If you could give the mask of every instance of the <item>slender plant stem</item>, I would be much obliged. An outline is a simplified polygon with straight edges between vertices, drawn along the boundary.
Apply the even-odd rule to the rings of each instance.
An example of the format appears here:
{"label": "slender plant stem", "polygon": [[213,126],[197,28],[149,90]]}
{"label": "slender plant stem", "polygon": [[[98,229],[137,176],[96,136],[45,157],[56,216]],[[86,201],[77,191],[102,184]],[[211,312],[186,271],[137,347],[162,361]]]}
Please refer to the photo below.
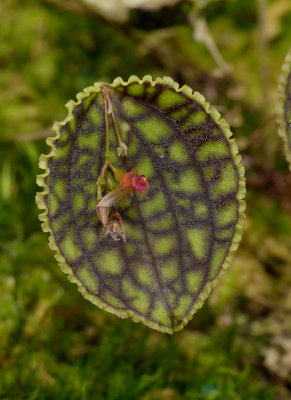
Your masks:
{"label": "slender plant stem", "polygon": [[230,66],[226,63],[221,54],[210,32],[209,27],[205,18],[201,16],[197,17],[191,16],[190,20],[193,30],[193,37],[196,41],[204,43],[213,58],[218,66],[220,70],[223,74],[227,74],[231,72]]}
{"label": "slender plant stem", "polygon": [[109,180],[107,173],[109,167],[115,175],[116,169],[110,160],[109,151],[109,125],[108,116],[111,115],[113,123],[115,133],[118,146],[126,146],[122,141],[120,135],[116,119],[115,118],[108,90],[105,84],[101,84],[101,90],[103,95],[104,105],[105,134],[105,148],[104,163],[100,174],[97,181],[97,203],[102,199],[102,192],[105,185],[109,183],[110,189],[112,189],[112,182],[109,182]]}
{"label": "slender plant stem", "polygon": [[118,145],[119,146],[123,145],[122,144],[122,142],[121,138],[120,133],[117,122],[115,118],[115,116],[113,110],[112,111],[111,116],[112,114],[112,119],[114,127],[115,132]]}
{"label": "slender plant stem", "polygon": [[112,104],[107,87],[104,85],[102,85],[102,91],[104,96],[104,100],[106,104],[106,109],[108,110],[104,112],[108,114],[106,115],[111,115],[112,120],[115,134],[118,146],[117,148],[117,152],[119,156],[121,155],[122,157],[126,156],[127,152],[127,146],[123,142],[121,138],[120,132],[117,121],[115,117],[114,111],[112,105]]}
{"label": "slender plant stem", "polygon": [[108,107],[108,93],[106,88],[103,84],[101,87],[101,88],[103,95],[104,103],[104,107],[105,125],[105,161],[108,156],[109,158],[109,129],[108,116],[109,112]]}
{"label": "slender plant stem", "polygon": [[106,94],[106,89],[104,85],[101,85],[101,90],[103,95],[104,105],[104,109],[105,131],[105,148],[104,163],[100,174],[97,181],[97,202],[99,202],[102,198],[102,193],[103,187],[105,184],[105,175],[108,167],[109,155],[109,133],[108,112],[108,104]]}

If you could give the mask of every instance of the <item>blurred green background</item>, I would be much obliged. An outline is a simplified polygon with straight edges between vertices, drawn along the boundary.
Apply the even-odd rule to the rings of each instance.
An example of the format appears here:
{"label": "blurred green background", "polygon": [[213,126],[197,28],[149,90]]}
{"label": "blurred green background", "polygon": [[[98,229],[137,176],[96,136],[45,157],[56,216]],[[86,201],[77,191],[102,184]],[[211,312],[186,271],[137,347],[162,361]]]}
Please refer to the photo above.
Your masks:
{"label": "blurred green background", "polygon": [[[276,88],[281,66],[291,43],[291,0],[194,0],[150,12],[131,9],[126,23],[121,24],[107,20],[77,1],[37,0],[0,0],[0,306],[0,399],[52,399],[229,400],[286,400],[291,398],[291,179],[275,120]],[[171,336],[154,331],[128,320],[121,320],[95,307],[83,298],[60,270],[47,243],[47,234],[42,233],[34,199],[36,190],[35,176],[39,173],[38,158],[41,153],[49,151],[44,138],[52,134],[50,127],[55,120],[62,120],[66,115],[65,103],[85,87],[99,80],[110,82],[118,75],[126,79],[132,74],[160,76],[166,75],[201,92],[230,124],[242,155],[247,177],[247,218],[242,242],[230,269],[203,307],[182,331]]]}

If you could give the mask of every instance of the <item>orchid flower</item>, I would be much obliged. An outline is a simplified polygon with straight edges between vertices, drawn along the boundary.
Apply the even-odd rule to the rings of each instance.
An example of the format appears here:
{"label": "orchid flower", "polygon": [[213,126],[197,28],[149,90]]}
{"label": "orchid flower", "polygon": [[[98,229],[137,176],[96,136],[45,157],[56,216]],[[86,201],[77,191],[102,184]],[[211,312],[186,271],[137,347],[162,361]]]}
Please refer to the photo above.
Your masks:
{"label": "orchid flower", "polygon": [[119,186],[114,189],[107,194],[97,203],[96,208],[97,214],[104,227],[105,225],[106,227],[108,219],[110,207],[125,199],[130,193],[132,197],[136,189],[145,199],[149,198],[141,192],[149,190],[149,183],[144,175],[139,175],[136,168],[136,178],[134,175],[134,170],[123,174],[120,178]]}
{"label": "orchid flower", "polygon": [[139,175],[138,173],[138,169],[136,169],[136,177],[134,177],[134,170],[124,174],[121,179],[120,184],[120,186],[124,189],[130,188],[130,192],[132,197],[134,192],[136,189],[144,198],[149,199],[141,192],[149,190],[149,184],[145,176],[143,175]]}

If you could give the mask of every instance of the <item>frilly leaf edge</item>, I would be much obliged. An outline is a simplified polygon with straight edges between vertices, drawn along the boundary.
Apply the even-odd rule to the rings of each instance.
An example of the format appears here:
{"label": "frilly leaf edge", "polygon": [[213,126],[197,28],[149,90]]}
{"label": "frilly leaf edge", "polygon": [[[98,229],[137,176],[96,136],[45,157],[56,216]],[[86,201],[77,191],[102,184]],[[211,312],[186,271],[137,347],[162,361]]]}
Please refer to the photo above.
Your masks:
{"label": "frilly leaf edge", "polygon": [[285,90],[289,74],[291,73],[291,47],[286,55],[283,65],[282,64],[281,72],[278,83],[277,101],[276,108],[278,128],[278,135],[282,138],[284,145],[284,149],[285,155],[289,163],[289,168],[291,171],[291,150],[288,145],[288,141],[287,137],[285,116],[284,109],[284,103],[286,99],[286,90]]}
{"label": "frilly leaf edge", "polygon": [[226,258],[219,274],[215,280],[208,283],[196,302],[183,321],[173,329],[166,328],[143,317],[134,315],[131,311],[122,312],[115,309],[102,302],[91,294],[83,287],[81,282],[74,276],[71,269],[60,252],[55,242],[51,228],[47,217],[48,211],[45,201],[45,197],[49,192],[49,188],[45,183],[45,179],[49,174],[48,162],[56,153],[56,148],[54,142],[60,138],[60,129],[73,118],[73,110],[78,105],[87,97],[92,93],[99,92],[102,82],[97,82],[92,86],[86,88],[81,92],[76,95],[77,101],[70,100],[64,105],[68,110],[68,115],[62,122],[55,122],[52,129],[56,132],[56,136],[47,138],[46,143],[50,148],[50,152],[46,155],[42,154],[39,159],[39,167],[44,170],[44,173],[37,175],[36,181],[38,186],[43,188],[43,192],[37,192],[36,197],[36,203],[38,208],[43,211],[39,214],[42,230],[49,233],[49,247],[56,252],[55,257],[61,269],[67,276],[70,282],[77,284],[78,289],[85,299],[102,309],[116,315],[121,318],[130,318],[135,322],[141,322],[148,327],[164,333],[172,334],[183,329],[201,307],[213,288],[215,288],[231,263],[233,256],[239,245],[241,239],[245,215],[244,213],[246,206],[244,199],[246,190],[245,185],[244,168],[241,162],[241,157],[238,153],[238,149],[235,139],[231,138],[232,133],[227,122],[221,116],[219,112],[212,108],[202,95],[198,92],[192,90],[189,86],[185,85],[179,88],[179,84],[169,77],[159,77],[154,80],[151,75],[145,75],[142,80],[133,74],[126,82],[120,77],[115,78],[113,83],[108,86],[115,87],[122,85],[125,86],[132,83],[137,83],[142,84],[148,81],[153,87],[157,84],[164,84],[172,87],[175,91],[183,93],[199,103],[223,131],[230,145],[230,150],[239,173],[239,189],[237,195],[237,199],[239,203],[239,214],[236,231],[231,244],[228,255]]}

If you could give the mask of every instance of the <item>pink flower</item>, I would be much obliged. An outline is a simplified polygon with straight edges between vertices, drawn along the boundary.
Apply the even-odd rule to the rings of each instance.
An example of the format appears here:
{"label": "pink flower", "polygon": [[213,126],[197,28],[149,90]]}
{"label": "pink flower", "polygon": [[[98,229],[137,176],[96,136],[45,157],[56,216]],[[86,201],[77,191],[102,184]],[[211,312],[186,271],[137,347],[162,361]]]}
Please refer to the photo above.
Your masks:
{"label": "pink flower", "polygon": [[119,202],[123,202],[126,197],[130,194],[133,196],[134,191],[137,190],[145,199],[149,199],[142,192],[149,189],[149,183],[144,175],[139,175],[136,168],[136,178],[134,175],[134,169],[130,172],[122,174],[122,170],[116,169],[115,176],[117,181],[120,181],[120,185],[115,188],[105,195],[96,205],[96,209],[98,217],[101,222],[105,227],[107,225],[110,208],[115,205]]}
{"label": "pink flower", "polygon": [[149,184],[145,176],[143,175],[139,175],[138,173],[138,169],[136,169],[136,178],[134,175],[134,170],[124,174],[123,175],[120,182],[120,185],[122,189],[130,189],[130,192],[132,196],[134,192],[134,190],[136,190],[140,193],[141,193],[144,198],[148,198],[141,192],[149,190]]}

